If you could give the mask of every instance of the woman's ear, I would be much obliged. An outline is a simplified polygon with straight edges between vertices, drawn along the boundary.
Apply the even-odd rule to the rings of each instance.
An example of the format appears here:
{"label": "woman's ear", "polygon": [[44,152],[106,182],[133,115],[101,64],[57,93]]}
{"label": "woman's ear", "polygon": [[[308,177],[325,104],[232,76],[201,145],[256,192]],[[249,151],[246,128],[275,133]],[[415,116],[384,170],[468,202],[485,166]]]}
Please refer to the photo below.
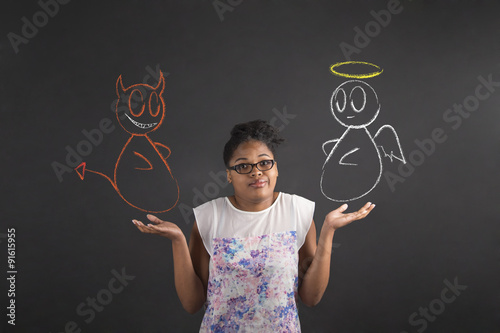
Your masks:
{"label": "woman's ear", "polygon": [[227,178],[228,183],[231,183],[232,181],[231,174],[230,176],[230,171],[231,170],[227,169],[226,168]]}

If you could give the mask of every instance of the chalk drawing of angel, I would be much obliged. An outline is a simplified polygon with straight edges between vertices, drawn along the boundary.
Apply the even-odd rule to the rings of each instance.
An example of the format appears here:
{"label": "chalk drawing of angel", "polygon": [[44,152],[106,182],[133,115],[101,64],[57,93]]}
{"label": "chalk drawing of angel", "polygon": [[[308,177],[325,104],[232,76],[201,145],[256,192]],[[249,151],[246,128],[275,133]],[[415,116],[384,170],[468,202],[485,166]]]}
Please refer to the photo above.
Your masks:
{"label": "chalk drawing of angel", "polygon": [[[380,104],[375,90],[367,83],[357,79],[373,77],[382,73],[383,69],[373,64],[362,62],[351,61],[336,64],[331,66],[331,70],[335,75],[354,79],[342,83],[333,93],[331,99],[331,110],[334,117],[341,125],[347,128],[340,138],[331,139],[323,143],[322,148],[327,157],[323,165],[320,184],[321,191],[326,198],[333,201],[343,202],[355,200],[364,196],[374,189],[380,180],[382,173],[382,155],[389,158],[391,162],[395,159],[406,163],[397,133],[391,125],[383,125],[373,136],[367,128],[378,116],[380,109]],[[376,68],[375,72],[361,74],[339,73],[338,68],[342,66],[351,64],[367,66],[371,68]],[[339,186],[339,184],[348,184],[348,186]]]}

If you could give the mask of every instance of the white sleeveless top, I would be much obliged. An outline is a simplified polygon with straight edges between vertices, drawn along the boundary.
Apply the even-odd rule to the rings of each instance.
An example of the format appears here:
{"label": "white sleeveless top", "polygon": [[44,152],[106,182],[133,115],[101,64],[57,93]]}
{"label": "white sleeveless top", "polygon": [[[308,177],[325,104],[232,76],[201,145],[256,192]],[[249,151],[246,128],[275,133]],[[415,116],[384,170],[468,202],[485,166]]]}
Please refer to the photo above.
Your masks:
{"label": "white sleeveless top", "polygon": [[219,198],[194,208],[196,222],[205,247],[210,256],[206,309],[200,332],[301,332],[296,303],[296,297],[298,285],[298,251],[303,244],[313,218],[314,202],[296,195],[280,193],[274,203],[267,209],[256,212],[243,211],[234,207],[227,197]]}

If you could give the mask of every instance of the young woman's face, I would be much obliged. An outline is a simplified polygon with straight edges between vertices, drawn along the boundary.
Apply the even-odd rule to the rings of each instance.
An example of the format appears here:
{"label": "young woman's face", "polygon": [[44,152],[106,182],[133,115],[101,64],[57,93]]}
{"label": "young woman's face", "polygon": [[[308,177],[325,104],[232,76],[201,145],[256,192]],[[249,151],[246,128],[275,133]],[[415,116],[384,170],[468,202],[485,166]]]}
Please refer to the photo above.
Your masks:
{"label": "young woman's face", "polygon": [[[234,170],[227,170],[228,181],[232,183],[237,198],[247,201],[257,203],[267,200],[272,200],[278,175],[277,163],[275,163],[271,169],[263,171],[254,166],[251,172],[247,174],[242,174],[238,173]],[[243,164],[253,164],[265,161],[274,160],[274,156],[266,144],[260,141],[253,140],[242,143],[238,146],[229,162],[230,167]],[[259,166],[263,169],[266,167]]]}

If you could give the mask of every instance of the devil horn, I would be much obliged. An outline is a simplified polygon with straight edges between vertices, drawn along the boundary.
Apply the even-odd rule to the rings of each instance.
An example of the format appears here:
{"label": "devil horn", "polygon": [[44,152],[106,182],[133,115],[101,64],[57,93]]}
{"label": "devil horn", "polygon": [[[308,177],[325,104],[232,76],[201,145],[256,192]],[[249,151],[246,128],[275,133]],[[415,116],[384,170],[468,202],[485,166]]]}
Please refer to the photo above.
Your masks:
{"label": "devil horn", "polygon": [[122,76],[120,75],[117,81],[116,86],[116,92],[118,97],[121,98],[121,96],[125,93],[125,89],[122,82]]}
{"label": "devil horn", "polygon": [[[155,92],[156,90],[158,94],[158,96],[161,96],[164,90],[165,86],[165,80],[162,72],[160,70],[160,75],[158,84],[155,88]],[[159,94],[158,91],[158,90],[160,90]]]}

